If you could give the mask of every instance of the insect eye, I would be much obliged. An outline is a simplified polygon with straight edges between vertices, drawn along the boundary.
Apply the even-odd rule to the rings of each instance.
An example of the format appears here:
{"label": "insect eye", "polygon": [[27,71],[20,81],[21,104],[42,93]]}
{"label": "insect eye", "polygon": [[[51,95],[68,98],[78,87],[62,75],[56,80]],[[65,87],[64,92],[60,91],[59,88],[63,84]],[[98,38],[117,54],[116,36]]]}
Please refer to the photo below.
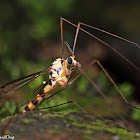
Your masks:
{"label": "insect eye", "polygon": [[72,58],[68,58],[67,60],[68,64],[72,64]]}

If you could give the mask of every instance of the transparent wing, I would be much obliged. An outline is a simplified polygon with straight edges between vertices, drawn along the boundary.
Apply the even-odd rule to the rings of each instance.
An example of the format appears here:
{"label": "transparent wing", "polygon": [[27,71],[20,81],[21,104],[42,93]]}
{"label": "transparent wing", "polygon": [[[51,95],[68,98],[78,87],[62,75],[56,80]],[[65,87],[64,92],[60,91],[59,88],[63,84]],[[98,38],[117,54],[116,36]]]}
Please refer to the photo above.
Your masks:
{"label": "transparent wing", "polygon": [[13,90],[15,90],[23,86],[24,85],[25,85],[35,79],[49,70],[50,69],[45,69],[45,70],[35,73],[32,74],[18,79],[8,83],[0,87],[0,97],[1,97]]}

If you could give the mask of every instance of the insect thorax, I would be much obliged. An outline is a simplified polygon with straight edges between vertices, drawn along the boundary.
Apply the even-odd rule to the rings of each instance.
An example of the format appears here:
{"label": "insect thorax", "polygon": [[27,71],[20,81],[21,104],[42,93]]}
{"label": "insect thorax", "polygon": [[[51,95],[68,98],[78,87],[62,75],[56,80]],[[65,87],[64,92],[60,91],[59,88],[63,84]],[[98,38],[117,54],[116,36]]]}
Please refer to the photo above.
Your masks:
{"label": "insect thorax", "polygon": [[68,71],[67,65],[64,65],[64,61],[66,61],[60,58],[59,58],[55,60],[52,64],[50,68],[49,74],[49,78],[53,80],[51,80],[52,85],[55,85],[57,81],[57,83],[63,85],[64,82],[64,84],[68,81],[66,77],[68,73],[69,69]]}
{"label": "insect thorax", "polygon": [[[67,75],[68,76],[70,76],[71,72],[71,69],[74,67],[81,67],[81,64],[74,59],[75,57],[73,56],[68,57],[66,60],[64,60],[60,58],[56,59],[52,64],[50,67],[49,76],[49,77],[51,80],[52,86],[55,85],[59,84],[62,85],[66,85],[68,81]],[[70,69],[66,66],[70,65]]]}

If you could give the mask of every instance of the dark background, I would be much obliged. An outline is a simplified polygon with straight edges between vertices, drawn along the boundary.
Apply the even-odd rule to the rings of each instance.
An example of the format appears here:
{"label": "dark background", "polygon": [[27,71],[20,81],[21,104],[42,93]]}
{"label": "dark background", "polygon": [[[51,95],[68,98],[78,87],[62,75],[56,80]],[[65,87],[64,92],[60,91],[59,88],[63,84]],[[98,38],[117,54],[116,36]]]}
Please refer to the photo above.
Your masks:
{"label": "dark background", "polygon": [[[137,43],[140,44],[139,38],[140,34],[140,20],[139,16],[140,10],[140,2],[137,0],[132,1],[122,0],[115,1],[93,0],[79,1],[81,0],[58,0],[60,1],[52,0],[28,0],[30,1],[22,0],[1,0],[0,3],[0,85],[23,76],[42,70],[48,67],[55,58],[61,57],[60,26],[59,21],[61,16],[76,24],[78,23],[78,21],[100,28]],[[87,66],[93,59],[98,59],[105,68],[107,70],[127,99],[137,106],[140,101],[140,72],[106,46],[100,43],[88,35],[80,31],[75,52],[76,59],[82,64],[83,68]],[[105,111],[102,104],[102,100],[98,99],[94,101],[95,96],[97,92],[86,80],[84,77],[76,81],[75,84],[66,90],[67,94],[80,103],[85,107],[89,102],[91,106],[86,107],[90,110],[95,110],[98,115],[105,114]],[[139,68],[140,66],[140,50],[136,45],[125,42],[103,33],[82,26],[82,27],[109,44],[120,52]],[[16,105],[25,101],[33,97],[32,93],[43,80],[49,77],[45,75],[45,76],[37,80],[22,90],[18,90],[18,92],[7,95],[1,101],[1,112],[2,116],[6,112],[13,109],[7,109],[14,105],[13,110],[14,110]],[[116,104],[120,104],[124,101],[119,98],[119,93],[117,96],[113,97],[115,93],[118,93],[97,65],[90,68],[87,72],[91,78],[96,79],[95,81],[98,85],[113,102],[119,108]],[[72,47],[75,32],[75,28],[71,25],[64,22],[64,41],[67,41]],[[124,111],[127,107],[125,103],[123,105],[124,110],[122,110],[124,117],[129,115],[129,119],[138,120],[138,114],[134,111],[130,110],[126,112]],[[56,97],[60,103],[70,100],[70,97],[64,97],[62,93],[60,97]],[[98,107],[94,108],[93,102],[96,102],[102,110],[98,109]],[[66,48],[65,51],[65,57],[68,57],[70,54]],[[104,116],[113,116],[109,114]],[[58,104],[57,102],[53,102],[54,104]],[[71,91],[74,94],[71,96]],[[121,100],[121,103],[117,102]]]}

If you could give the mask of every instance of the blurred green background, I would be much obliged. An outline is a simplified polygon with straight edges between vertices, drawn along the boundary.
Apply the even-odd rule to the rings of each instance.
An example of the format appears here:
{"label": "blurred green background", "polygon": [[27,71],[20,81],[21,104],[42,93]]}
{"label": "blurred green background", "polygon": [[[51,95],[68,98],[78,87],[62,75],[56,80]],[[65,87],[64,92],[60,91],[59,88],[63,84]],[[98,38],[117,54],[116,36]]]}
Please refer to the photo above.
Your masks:
{"label": "blurred green background", "polygon": [[[131,40],[139,44],[140,28],[140,20],[139,16],[140,10],[140,2],[136,0],[132,1],[122,0],[115,1],[93,0],[94,1],[88,0],[84,1],[76,0],[58,0],[60,1],[52,0],[27,0],[1,0],[0,3],[0,85],[23,76],[48,68],[54,59],[61,56],[60,27],[60,17],[63,17],[76,24],[80,21],[100,28]],[[135,105],[138,106],[140,99],[140,89],[139,85],[140,81],[140,76],[139,72],[124,60],[116,55],[113,51],[81,31],[80,31],[75,52],[76,58],[82,65],[84,69],[93,59],[98,59],[109,73],[127,99]],[[118,119],[111,109],[104,100],[90,84],[84,76],[81,76],[76,82],[54,98],[43,103],[40,108],[54,105],[68,101],[74,100],[90,113],[94,113],[99,116]],[[128,120],[133,121],[132,127],[137,128],[136,123],[139,122],[140,111],[129,109],[120,97],[117,91],[108,79],[106,75],[101,71],[99,67],[96,65],[90,68],[87,72],[88,75],[95,80],[98,85],[113,103],[116,108],[116,110]],[[44,75],[22,88],[15,92],[11,92],[1,99],[0,106],[0,112],[1,118],[13,113],[19,104],[21,104],[34,97],[33,91],[45,80],[48,78],[48,74],[44,74]],[[99,37],[122,53],[126,57],[134,63],[138,67],[140,67],[139,59],[140,61],[140,49],[134,45],[127,42],[121,41],[108,35],[92,30],[94,29],[85,28],[86,30]],[[75,32],[75,28],[71,25],[64,22],[64,41],[67,41],[72,47]],[[66,105],[56,108],[52,110],[70,112],[80,110],[74,105]],[[70,54],[66,48],[65,51],[65,57],[68,57]]]}

